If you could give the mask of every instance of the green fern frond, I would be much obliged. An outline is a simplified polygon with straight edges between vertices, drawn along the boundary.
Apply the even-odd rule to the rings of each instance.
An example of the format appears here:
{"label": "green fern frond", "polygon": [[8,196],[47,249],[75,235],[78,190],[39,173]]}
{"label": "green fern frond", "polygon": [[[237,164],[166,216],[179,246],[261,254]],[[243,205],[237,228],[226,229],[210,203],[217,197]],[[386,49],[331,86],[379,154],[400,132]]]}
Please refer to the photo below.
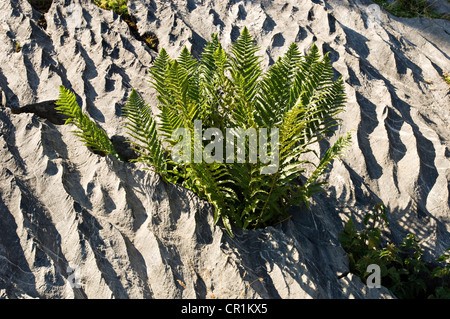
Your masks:
{"label": "green fern frond", "polygon": [[134,150],[140,155],[135,161],[144,163],[152,168],[164,178],[167,177],[167,162],[164,149],[158,135],[156,122],[153,119],[151,109],[137,92],[137,91],[133,89],[123,110],[123,115],[127,120],[124,127],[128,129],[129,134],[133,139],[129,142],[134,145]]}
{"label": "green fern frond", "polygon": [[79,129],[73,132],[90,149],[95,153],[104,156],[111,154],[117,158],[120,158],[105,131],[103,130],[84,113],[83,113],[76,100],[75,94],[61,85],[60,88],[60,94],[58,99],[55,104],[57,105],[56,110],[60,113],[66,115],[68,118],[65,124],[73,124]]}
{"label": "green fern frond", "polygon": [[231,69],[230,57],[225,51],[220,43],[217,35],[213,33],[211,42],[206,45],[204,51],[201,56],[199,71],[200,88],[202,108],[201,118],[205,125],[212,127],[218,127],[223,129],[226,125],[230,111],[229,107],[233,104],[228,98],[230,90],[233,90],[233,86],[226,75],[227,71]]}

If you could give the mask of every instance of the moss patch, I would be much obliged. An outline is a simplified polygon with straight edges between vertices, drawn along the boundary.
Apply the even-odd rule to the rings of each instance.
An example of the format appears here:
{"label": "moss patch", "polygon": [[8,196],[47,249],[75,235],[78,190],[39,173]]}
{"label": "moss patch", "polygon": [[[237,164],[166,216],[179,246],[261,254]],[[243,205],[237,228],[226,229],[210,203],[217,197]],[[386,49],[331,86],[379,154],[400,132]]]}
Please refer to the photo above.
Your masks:
{"label": "moss patch", "polygon": [[408,18],[419,17],[435,18],[444,19],[450,20],[450,15],[446,14],[446,15],[438,13],[432,9],[430,5],[427,0],[397,0],[391,3],[385,0],[372,0],[376,3],[392,14],[399,17],[404,17]]}

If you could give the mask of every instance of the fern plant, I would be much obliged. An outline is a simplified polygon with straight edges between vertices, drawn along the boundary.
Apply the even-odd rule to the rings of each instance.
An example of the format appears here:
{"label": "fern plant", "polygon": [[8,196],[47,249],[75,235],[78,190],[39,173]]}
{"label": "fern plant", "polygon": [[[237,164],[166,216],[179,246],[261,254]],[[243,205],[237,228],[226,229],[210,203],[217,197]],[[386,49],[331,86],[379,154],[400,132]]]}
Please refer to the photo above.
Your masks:
{"label": "fern plant", "polygon": [[123,108],[123,114],[127,119],[125,126],[128,130],[129,135],[134,139],[130,143],[134,145],[133,150],[139,154],[139,157],[133,161],[138,162],[142,162],[164,177],[167,175],[167,160],[165,156],[161,141],[159,140],[156,128],[156,123],[153,119],[151,109],[137,92],[133,89],[128,99],[127,105]]}
{"label": "fern plant", "polygon": [[117,154],[111,141],[104,130],[99,127],[95,122],[91,120],[87,114],[83,113],[76,100],[75,94],[61,85],[60,88],[60,94],[58,99],[55,104],[57,104],[56,111],[68,117],[65,124],[73,124],[79,129],[72,132],[79,137],[81,141],[85,143],[85,145],[95,153],[100,155],[105,156],[110,154],[120,159],[119,155]]}
{"label": "fern plant", "polygon": [[382,244],[382,230],[389,225],[385,205],[380,203],[375,206],[375,212],[365,214],[364,221],[365,229],[358,231],[355,226],[353,217],[350,218],[339,235],[339,239],[349,259],[350,272],[366,281],[368,276],[367,270],[369,265],[374,264],[380,266],[381,284],[393,292],[397,297],[402,299],[425,298],[450,298],[450,266],[446,261],[450,259],[450,248],[441,256],[436,261],[445,263],[444,265],[434,266],[424,261],[422,249],[416,236],[410,232],[398,247],[393,243]]}
{"label": "fern plant", "polygon": [[[288,217],[287,210],[291,205],[308,204],[309,198],[325,184],[319,178],[350,142],[350,134],[338,138],[335,144],[314,164],[304,158],[304,154],[313,152],[313,144],[330,135],[338,124],[337,114],[343,111],[345,100],[344,84],[341,78],[334,80],[328,54],[322,58],[316,45],[305,55],[301,54],[296,44],[291,45],[285,55],[264,73],[258,45],[245,27],[228,54],[224,50],[217,35],[212,34],[212,40],[205,47],[199,60],[195,59],[185,47],[177,59],[170,58],[165,50],[161,50],[150,71],[152,87],[157,91],[159,113],[158,118],[159,140],[155,136],[154,123],[147,108],[139,107],[125,113],[134,139],[142,142],[140,149],[148,153],[137,160],[152,165],[166,179],[190,189],[213,204],[215,208],[214,221],[222,220],[228,232],[232,235],[232,225],[242,228],[256,228],[274,224]],[[196,158],[197,154],[205,154],[214,144],[194,137],[207,133],[209,128],[217,128],[223,132],[227,128],[241,129],[249,133],[264,128],[268,130],[278,129],[278,142],[270,144],[265,151],[268,157],[276,157],[278,169],[269,174],[263,172],[273,170],[274,162],[245,160],[237,163],[229,158],[210,161]],[[172,136],[180,127],[188,132],[184,161],[174,162],[171,156],[181,140]],[[300,176],[306,172],[307,165],[315,165],[313,172],[300,184]],[[221,150],[225,154],[227,146],[215,140],[216,152]],[[249,155],[253,150],[247,142],[241,152]],[[136,96],[132,94],[129,103],[133,104]],[[196,125],[200,120],[202,124],[200,129]],[[275,136],[271,136],[271,142],[276,141]],[[164,144],[166,152],[161,151]]]}

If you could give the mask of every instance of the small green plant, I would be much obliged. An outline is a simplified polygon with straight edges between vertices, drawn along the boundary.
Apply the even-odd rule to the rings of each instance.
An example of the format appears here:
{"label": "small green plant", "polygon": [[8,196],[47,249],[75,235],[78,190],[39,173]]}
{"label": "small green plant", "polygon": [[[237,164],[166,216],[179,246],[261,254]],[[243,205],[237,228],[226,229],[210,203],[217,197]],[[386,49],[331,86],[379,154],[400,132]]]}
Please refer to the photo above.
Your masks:
{"label": "small green plant", "polygon": [[81,139],[90,150],[98,155],[105,156],[110,154],[118,158],[119,157],[105,131],[100,128],[96,123],[91,120],[87,114],[83,113],[76,100],[75,94],[67,89],[63,86],[60,86],[60,93],[59,98],[55,104],[57,105],[56,110],[60,113],[68,117],[65,124],[73,124],[79,129],[72,132]]}
{"label": "small green plant", "polygon": [[[368,276],[367,267],[372,264],[380,266],[382,284],[393,292],[399,298],[407,299],[418,298],[450,298],[450,267],[448,263],[443,267],[437,265],[433,270],[433,266],[422,259],[423,253],[415,234],[408,234],[398,248],[393,242],[382,245],[382,232],[388,225],[386,210],[384,204],[380,203],[375,206],[375,211],[366,215],[364,219],[365,228],[359,232],[356,228],[353,217],[349,219],[340,235],[340,241],[349,259],[350,272],[355,274],[366,282]],[[450,247],[437,261],[442,263],[450,259]]]}
{"label": "small green plant", "polygon": [[[367,266],[373,263],[379,264],[381,268],[382,274],[388,273],[389,269],[383,267],[385,262],[380,263],[380,258],[382,257],[386,260],[395,261],[394,255],[392,254],[395,250],[393,246],[388,245],[388,249],[384,255],[380,256],[377,250],[380,247],[382,235],[382,231],[388,223],[385,206],[380,203],[375,206],[375,211],[372,213],[367,213],[364,219],[364,223],[365,227],[362,231],[358,232],[355,225],[354,218],[351,216],[347,223],[345,224],[343,232],[340,233],[340,241],[349,259],[350,272],[355,274],[362,278],[366,277],[366,272]],[[378,262],[373,262],[375,260]]]}
{"label": "small green plant", "polygon": [[399,17],[403,17],[410,18],[417,17],[438,18],[449,19],[449,16],[447,15],[440,14],[431,9],[431,7],[427,0],[397,0],[393,2],[390,2],[386,0],[371,0],[379,5],[392,14]]}

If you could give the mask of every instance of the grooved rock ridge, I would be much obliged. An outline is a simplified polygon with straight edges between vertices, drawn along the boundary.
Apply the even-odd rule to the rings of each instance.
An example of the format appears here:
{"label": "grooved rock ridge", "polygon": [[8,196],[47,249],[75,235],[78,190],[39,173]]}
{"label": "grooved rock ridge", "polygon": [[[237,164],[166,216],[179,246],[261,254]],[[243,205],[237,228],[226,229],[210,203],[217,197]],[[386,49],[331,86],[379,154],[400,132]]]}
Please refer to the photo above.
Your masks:
{"label": "grooved rock ridge", "polygon": [[[150,89],[147,71],[157,53],[133,37],[126,23],[113,12],[103,10],[86,0],[55,0],[45,16],[47,28],[37,23],[41,16],[27,1],[5,0],[0,5],[0,93],[0,298],[392,298],[392,294],[384,288],[370,289],[348,271],[348,260],[338,241],[338,234],[350,214],[360,218],[381,199],[387,206],[391,225],[390,239],[399,242],[409,231],[418,235],[428,260],[432,260],[450,246],[449,87],[442,76],[450,70],[450,23],[444,20],[400,19],[387,14],[369,1],[346,0],[234,1],[129,0],[129,12],[135,16],[140,34],[149,31],[158,36],[159,44],[175,57],[185,45],[197,56],[212,33],[217,33],[227,47],[246,25],[256,38],[267,67],[295,40],[304,52],[314,43],[331,57],[336,76],[344,76],[348,98],[347,111],[342,115],[343,123],[336,136],[354,129],[352,145],[341,162],[335,162],[327,176],[330,182],[325,191],[312,199],[311,210],[292,208],[293,218],[279,225],[254,231],[237,231],[233,239],[219,226],[212,227],[212,207],[184,188],[163,183],[158,176],[135,164],[120,162],[111,157],[103,158],[89,152],[70,131],[74,128],[62,125],[51,109],[61,84],[73,90],[82,108],[112,136],[123,136],[121,109],[133,87],[149,102],[155,103],[154,92]],[[323,152],[328,145],[322,143],[318,151]],[[16,42],[22,48],[16,53]]]}

